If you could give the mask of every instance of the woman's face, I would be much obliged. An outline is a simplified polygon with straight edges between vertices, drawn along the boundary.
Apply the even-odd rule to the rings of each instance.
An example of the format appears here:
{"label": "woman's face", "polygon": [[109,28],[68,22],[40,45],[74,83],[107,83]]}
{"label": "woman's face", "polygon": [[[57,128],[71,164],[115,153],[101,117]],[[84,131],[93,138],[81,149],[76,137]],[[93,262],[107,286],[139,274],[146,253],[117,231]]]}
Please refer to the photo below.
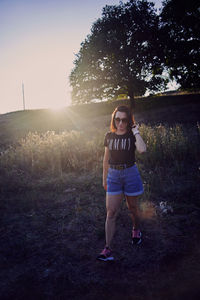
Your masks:
{"label": "woman's face", "polygon": [[114,118],[115,125],[117,129],[117,132],[122,132],[120,133],[126,132],[127,128],[128,121],[127,114],[124,112],[117,111],[115,115],[115,120]]}

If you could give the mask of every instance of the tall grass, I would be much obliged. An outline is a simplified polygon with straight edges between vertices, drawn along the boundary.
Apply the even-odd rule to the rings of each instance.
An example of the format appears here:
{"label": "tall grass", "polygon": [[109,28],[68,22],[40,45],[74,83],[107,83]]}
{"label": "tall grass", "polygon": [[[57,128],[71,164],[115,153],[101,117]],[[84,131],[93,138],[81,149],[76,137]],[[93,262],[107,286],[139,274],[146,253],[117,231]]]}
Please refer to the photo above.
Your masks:
{"label": "tall grass", "polygon": [[[103,140],[105,132],[100,131],[96,134],[89,132],[84,132],[76,131],[57,133],[48,130],[45,134],[29,132],[25,137],[19,140],[15,147],[11,147],[0,156],[0,160],[1,168],[17,169],[29,172],[33,175],[41,176],[47,172],[55,176],[64,172],[79,171],[88,171],[99,168],[101,166],[104,149],[103,146]],[[198,151],[199,137],[198,133],[199,129],[198,123],[196,128],[185,129],[180,124],[172,127],[161,125],[152,127],[144,125],[140,126],[140,131],[143,138],[147,145],[147,151],[144,155],[137,154],[137,161],[146,168],[155,168],[159,166],[167,166],[192,160],[196,162],[199,158]]]}
{"label": "tall grass", "polygon": [[145,166],[150,168],[154,168],[161,166],[171,166],[176,164],[180,164],[192,161],[197,161],[199,158],[199,148],[198,150],[199,142],[199,124],[197,124],[197,128],[186,128],[181,125],[176,125],[171,127],[166,125],[153,126],[155,127],[142,125],[140,129],[141,134],[146,142],[148,150],[146,154],[142,157],[138,155],[137,160],[141,161]]}
{"label": "tall grass", "polygon": [[64,132],[57,134],[53,131],[49,131],[43,134],[29,132],[25,138],[19,140],[16,146],[9,149],[10,150],[0,157],[1,167],[16,169],[23,171],[28,172],[34,176],[39,177],[47,173],[54,176],[61,175],[65,172],[90,170],[96,167],[102,159],[102,150],[95,138],[91,139],[83,133],[76,131]]}
{"label": "tall grass", "polygon": [[[44,133],[30,132],[13,147],[8,148],[0,157],[0,167],[1,187],[4,184],[7,177],[11,176],[10,180],[14,181],[16,185],[22,180],[29,177],[29,180],[53,177],[60,178],[65,175],[72,172],[79,175],[85,172],[89,172],[93,171],[101,177],[102,166],[102,162],[104,151],[103,143],[105,131],[100,129],[97,133],[94,129],[89,132],[76,131],[57,133],[50,131]],[[142,125],[140,129],[141,134],[147,145],[147,152],[141,155],[136,155],[138,165],[146,185],[146,195],[148,198],[153,186],[158,185],[163,186],[163,181],[174,174],[178,176],[187,171],[186,164],[190,163],[194,166],[198,166],[199,162],[198,147],[199,149],[199,126],[197,123],[197,127],[185,128],[180,125],[171,127],[162,125],[158,126],[153,126]],[[167,182],[173,179],[169,178]]]}

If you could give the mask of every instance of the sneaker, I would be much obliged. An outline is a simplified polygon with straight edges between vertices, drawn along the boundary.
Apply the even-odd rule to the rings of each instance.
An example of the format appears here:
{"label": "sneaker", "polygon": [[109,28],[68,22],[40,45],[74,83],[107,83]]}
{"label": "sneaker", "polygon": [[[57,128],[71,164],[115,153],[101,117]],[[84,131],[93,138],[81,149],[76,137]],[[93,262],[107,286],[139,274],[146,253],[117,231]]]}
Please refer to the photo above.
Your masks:
{"label": "sneaker", "polygon": [[140,230],[137,230],[133,229],[132,232],[132,244],[137,245],[141,243],[142,239],[141,238],[142,234]]}
{"label": "sneaker", "polygon": [[114,259],[114,257],[112,255],[112,251],[107,247],[105,247],[97,258],[97,260],[108,261],[113,261]]}

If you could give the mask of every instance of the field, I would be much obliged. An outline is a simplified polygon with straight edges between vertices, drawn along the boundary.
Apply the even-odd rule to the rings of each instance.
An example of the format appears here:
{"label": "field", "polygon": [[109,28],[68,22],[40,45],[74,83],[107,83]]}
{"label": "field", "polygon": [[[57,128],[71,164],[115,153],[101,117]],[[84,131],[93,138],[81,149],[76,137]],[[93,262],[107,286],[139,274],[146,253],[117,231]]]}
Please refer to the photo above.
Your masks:
{"label": "field", "polygon": [[199,117],[200,107],[199,95],[156,97],[148,100],[138,99],[135,116],[140,125],[140,131],[149,151],[141,155],[137,154],[137,164],[143,180],[145,193],[141,196],[140,206],[143,241],[141,245],[133,248],[130,241],[131,223],[126,205],[123,200],[117,223],[117,230],[113,244],[114,255],[116,259],[114,263],[97,262],[95,258],[104,245],[105,193],[102,187],[102,173],[103,141],[105,133],[109,128],[110,114],[117,103],[95,104],[69,108],[61,112],[56,112],[44,110],[28,111],[0,115],[0,192],[0,208],[1,212],[0,229],[1,240],[0,249],[0,299],[70,299],[91,300],[95,299],[128,300],[169,300],[198,299],[200,290],[199,286],[200,270],[200,234],[199,229],[200,221],[200,192],[199,188],[200,170],[199,151],[200,141],[199,136],[200,132]]}

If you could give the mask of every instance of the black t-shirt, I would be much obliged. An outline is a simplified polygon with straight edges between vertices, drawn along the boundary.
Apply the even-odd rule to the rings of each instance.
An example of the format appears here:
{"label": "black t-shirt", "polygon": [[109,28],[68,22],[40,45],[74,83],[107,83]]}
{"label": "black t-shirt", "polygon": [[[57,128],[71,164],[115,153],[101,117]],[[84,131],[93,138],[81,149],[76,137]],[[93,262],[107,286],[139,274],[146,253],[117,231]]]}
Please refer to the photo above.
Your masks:
{"label": "black t-shirt", "polygon": [[104,146],[108,147],[109,149],[109,159],[108,163],[116,165],[117,164],[130,164],[135,163],[135,151],[136,147],[135,144],[136,140],[134,134],[131,132],[133,131],[129,131],[122,135],[118,135],[114,132],[107,132],[105,136],[104,142]]}

